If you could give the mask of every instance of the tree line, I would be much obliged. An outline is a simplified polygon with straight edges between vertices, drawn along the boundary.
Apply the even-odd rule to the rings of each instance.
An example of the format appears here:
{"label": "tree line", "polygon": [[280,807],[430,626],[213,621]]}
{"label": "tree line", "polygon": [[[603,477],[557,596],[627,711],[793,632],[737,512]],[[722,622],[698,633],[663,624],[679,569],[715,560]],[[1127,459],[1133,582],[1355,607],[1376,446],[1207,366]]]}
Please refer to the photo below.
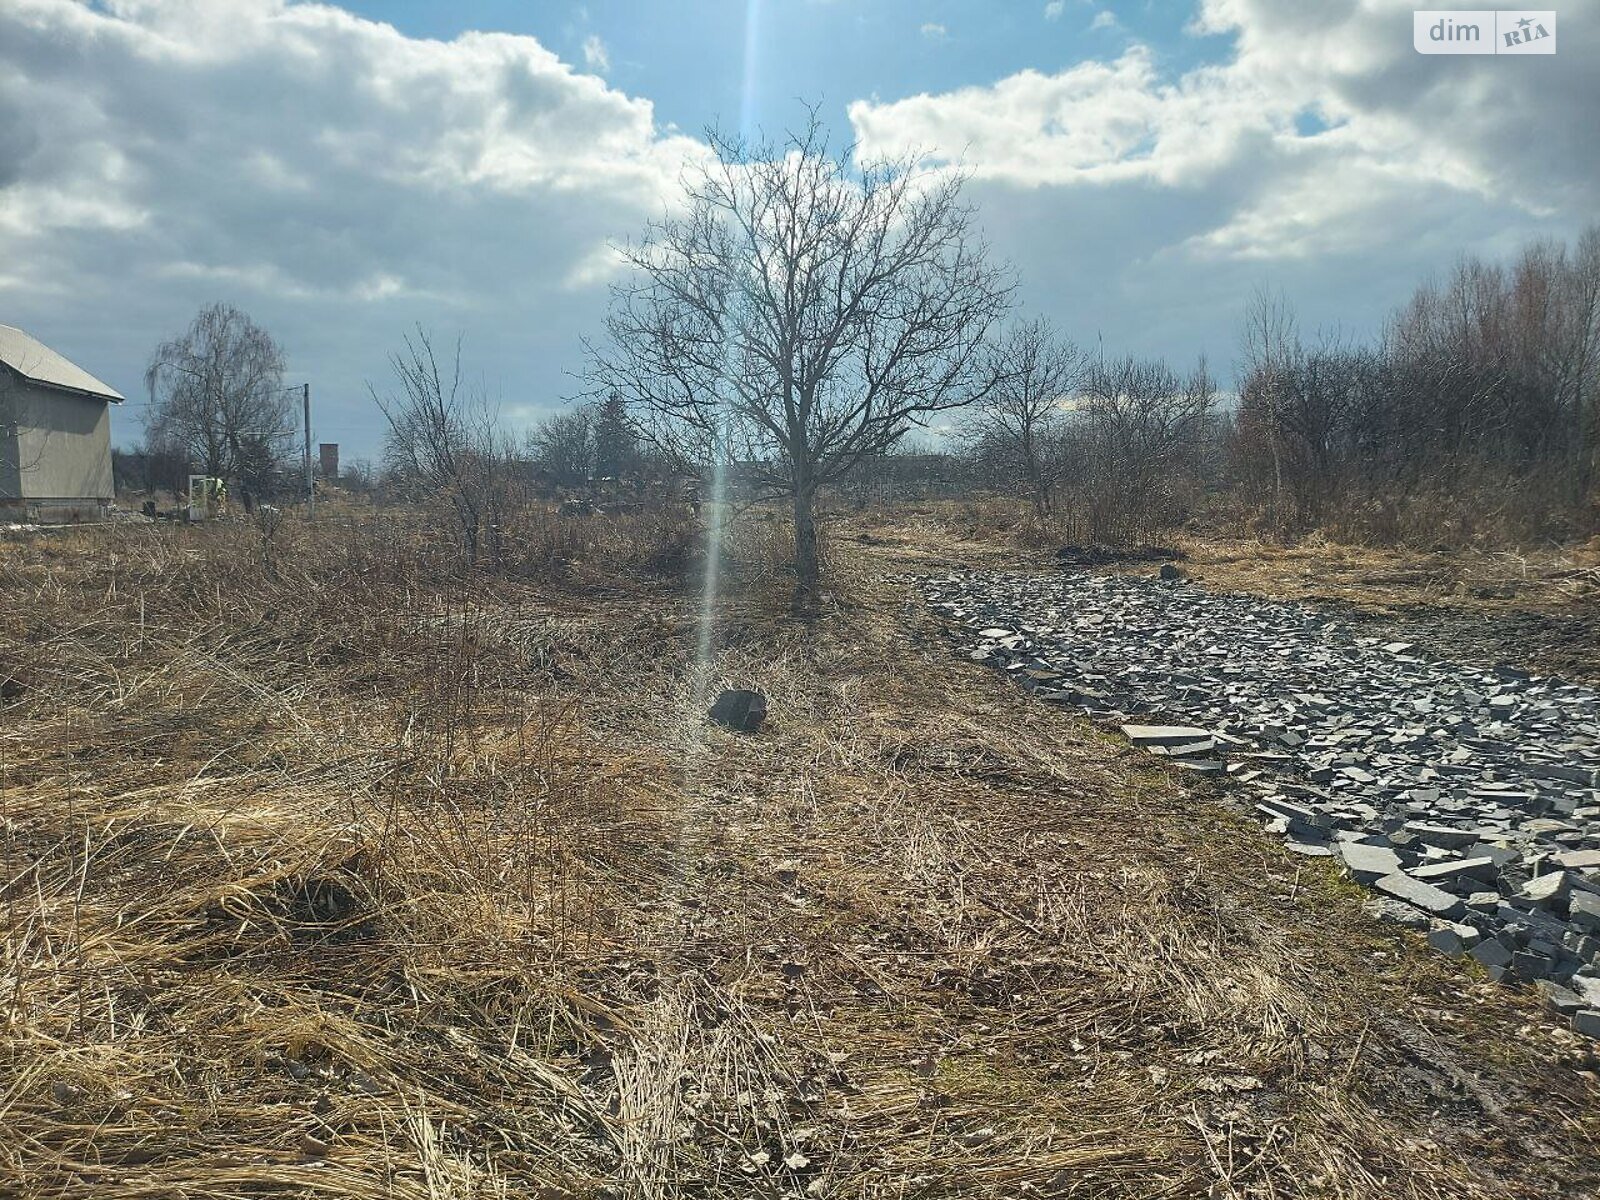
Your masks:
{"label": "tree line", "polygon": [[1501,529],[1523,537],[1562,537],[1593,533],[1600,382],[1600,226],[1592,226],[1571,247],[1549,240],[1530,243],[1507,267],[1466,256],[1444,281],[1424,283],[1389,320],[1374,345],[1351,345],[1331,337],[1303,340],[1292,309],[1283,296],[1261,291],[1251,301],[1244,335],[1239,400],[1228,443],[1231,485],[1259,507],[1269,528],[1293,534],[1341,517],[1358,534],[1384,534],[1405,507],[1464,528],[1497,517]]}
{"label": "tree line", "polygon": [[[1025,498],[1037,522],[1091,541],[1129,541],[1209,511],[1280,537],[1336,523],[1365,536],[1394,536],[1402,510],[1421,516],[1520,507],[1521,533],[1563,535],[1593,530],[1600,373],[1600,226],[1572,246],[1536,242],[1507,267],[1468,258],[1443,282],[1423,284],[1370,345],[1302,336],[1287,298],[1262,290],[1248,302],[1230,404],[1204,359],[1180,370],[1161,360],[1090,353],[1039,318],[1017,318],[1014,275],[991,259],[959,174],[925,170],[912,157],[862,164],[833,149],[816,119],[777,143],[710,133],[713,154],[686,181],[686,203],[621,250],[628,270],[612,287],[602,335],[588,343],[581,402],[515,439],[462,370],[460,346],[441,350],[420,327],[391,359],[392,384],[370,391],[386,423],[385,476],[400,495],[447,499],[469,560],[497,557],[518,480],[575,488],[597,478],[712,478],[735,464],[743,481],[787,505],[792,519],[797,608],[815,603],[820,576],[818,496],[872,471],[916,433],[939,427],[975,485]],[[293,410],[277,345],[236,309],[217,304],[151,357],[149,440],[214,474],[268,477],[293,437]]]}

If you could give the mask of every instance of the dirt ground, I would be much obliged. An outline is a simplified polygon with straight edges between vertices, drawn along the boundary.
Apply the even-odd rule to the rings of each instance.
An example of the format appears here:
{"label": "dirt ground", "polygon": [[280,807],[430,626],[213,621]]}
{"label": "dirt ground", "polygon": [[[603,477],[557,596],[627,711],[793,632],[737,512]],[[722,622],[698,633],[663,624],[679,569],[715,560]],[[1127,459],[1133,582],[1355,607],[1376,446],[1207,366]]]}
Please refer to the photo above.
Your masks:
{"label": "dirt ground", "polygon": [[[4,1044],[0,1052],[0,1193],[32,1197],[891,1197],[1144,1196],[1537,1197],[1593,1194],[1600,1185],[1600,1060],[1523,991],[1498,986],[1361,912],[1362,895],[1324,864],[1292,858],[1215,794],[950,654],[937,625],[897,576],[918,570],[1016,563],[1016,550],[923,523],[862,520],[835,525],[829,545],[835,590],[814,622],[783,615],[784,578],[758,561],[729,564],[708,607],[699,568],[655,576],[587,566],[554,583],[437,584],[411,571],[403,544],[297,544],[270,573],[242,566],[246,537],[176,529],[0,548],[0,582],[16,600],[0,625],[0,808],[5,830]],[[706,699],[723,684],[768,692],[770,723],[751,737],[707,726]],[[1189,569],[1228,580],[1223,561],[1190,556]]]}

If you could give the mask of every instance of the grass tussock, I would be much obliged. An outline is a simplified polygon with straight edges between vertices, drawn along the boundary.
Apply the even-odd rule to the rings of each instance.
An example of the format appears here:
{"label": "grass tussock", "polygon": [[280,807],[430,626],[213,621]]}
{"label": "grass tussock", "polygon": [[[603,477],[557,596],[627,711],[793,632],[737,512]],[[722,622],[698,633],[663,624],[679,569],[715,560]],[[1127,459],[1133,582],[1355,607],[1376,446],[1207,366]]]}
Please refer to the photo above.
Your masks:
{"label": "grass tussock", "polygon": [[[0,816],[4,823],[0,1193],[46,1197],[489,1197],[1205,1195],[1534,1196],[1594,1184],[1595,1065],[1524,997],[1488,985],[1360,914],[1359,896],[1080,722],[1040,709],[988,672],[950,662],[932,622],[887,575],[985,553],[978,545],[867,522],[840,530],[828,548],[833,600],[814,622],[789,620],[784,523],[755,511],[725,530],[718,597],[706,604],[703,536],[668,518],[545,517],[519,534],[503,572],[470,572],[420,518],[287,525],[268,546],[255,528],[85,530],[0,545]],[[707,697],[723,685],[760,686],[774,714],[762,735],[742,738],[704,723]]]}

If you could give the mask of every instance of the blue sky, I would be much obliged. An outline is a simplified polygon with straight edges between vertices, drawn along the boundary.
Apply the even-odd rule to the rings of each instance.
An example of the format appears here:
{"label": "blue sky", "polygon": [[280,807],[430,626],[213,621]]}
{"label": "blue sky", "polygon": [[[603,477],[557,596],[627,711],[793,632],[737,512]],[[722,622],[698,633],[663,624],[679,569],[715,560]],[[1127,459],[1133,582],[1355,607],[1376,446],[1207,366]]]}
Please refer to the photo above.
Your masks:
{"label": "blue sky", "polygon": [[1091,57],[1116,55],[1131,37],[1149,42],[1172,70],[1182,71],[1209,57],[1221,60],[1229,50],[1228,38],[1184,33],[1195,8],[1186,3],[1097,4],[1084,0],[1065,0],[1058,15],[1046,17],[1044,0],[1015,3],[895,0],[860,4],[836,0],[704,0],[681,4],[597,3],[571,4],[484,0],[446,5],[430,0],[350,5],[351,9],[417,36],[449,39],[471,29],[495,29],[531,35],[572,61],[582,62],[585,39],[599,35],[607,49],[614,85],[653,100],[659,119],[695,133],[711,121],[734,126],[742,120],[747,36],[753,20],[753,117],[776,129],[797,118],[802,101],[823,103],[830,119],[842,123],[848,101],[874,95],[891,98],[987,83],[1026,68],[1050,72]]}
{"label": "blue sky", "polygon": [[1388,0],[1216,0],[1107,4],[1092,0],[993,4],[948,0],[707,0],[685,4],[400,0],[333,6],[289,0],[7,0],[0,8],[0,322],[25,328],[135,400],[114,422],[118,442],[138,440],[140,375],[152,349],[215,299],[243,307],[284,344],[291,382],[312,381],[319,437],[372,456],[382,430],[367,388],[387,386],[387,356],[416,323],[464,346],[464,364],[514,426],[534,421],[575,391],[584,337],[597,333],[616,266],[609,249],[668,206],[708,124],[784,129],[813,101],[837,137],[876,155],[915,149],[962,168],[994,251],[1017,268],[1025,315],[1044,313],[1077,341],[1189,363],[1202,352],[1227,382],[1244,305],[1257,285],[1280,287],[1298,307],[1302,328],[1370,337],[1417,282],[1468,253],[1504,258],[1530,237],[1572,238],[1595,215],[1600,177],[1593,113],[1600,110],[1600,0],[1561,8],[1558,55],[1539,58],[1420,56],[1411,49],[1411,6]]}

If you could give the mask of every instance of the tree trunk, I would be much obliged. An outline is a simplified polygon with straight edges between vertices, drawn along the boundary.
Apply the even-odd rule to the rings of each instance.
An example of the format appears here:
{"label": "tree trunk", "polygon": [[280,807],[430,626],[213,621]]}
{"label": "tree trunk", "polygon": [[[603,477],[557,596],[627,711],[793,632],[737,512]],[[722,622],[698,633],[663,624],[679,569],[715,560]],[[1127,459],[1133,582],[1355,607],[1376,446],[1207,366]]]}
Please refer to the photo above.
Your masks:
{"label": "tree trunk", "polygon": [[1574,453],[1573,490],[1573,506],[1580,522],[1587,516],[1586,509],[1591,482],[1592,464],[1592,451],[1589,445],[1590,426],[1585,406],[1582,384],[1580,379],[1574,400],[1574,411],[1575,417],[1573,433]]}
{"label": "tree trunk", "polygon": [[1037,450],[1031,425],[1025,421],[1021,430],[1021,448],[1024,469],[1033,506],[1037,517],[1042,520],[1048,515],[1049,501],[1043,475],[1043,469]]}
{"label": "tree trunk", "polygon": [[1041,520],[1048,519],[1052,507],[1051,502],[1050,487],[1043,477],[1041,472],[1035,469],[1031,483],[1032,498],[1036,516]]}
{"label": "tree trunk", "polygon": [[820,566],[817,531],[814,516],[815,489],[810,485],[796,486],[794,497],[794,519],[796,588],[793,605],[796,613],[806,613],[814,610],[816,606],[820,573]]}

